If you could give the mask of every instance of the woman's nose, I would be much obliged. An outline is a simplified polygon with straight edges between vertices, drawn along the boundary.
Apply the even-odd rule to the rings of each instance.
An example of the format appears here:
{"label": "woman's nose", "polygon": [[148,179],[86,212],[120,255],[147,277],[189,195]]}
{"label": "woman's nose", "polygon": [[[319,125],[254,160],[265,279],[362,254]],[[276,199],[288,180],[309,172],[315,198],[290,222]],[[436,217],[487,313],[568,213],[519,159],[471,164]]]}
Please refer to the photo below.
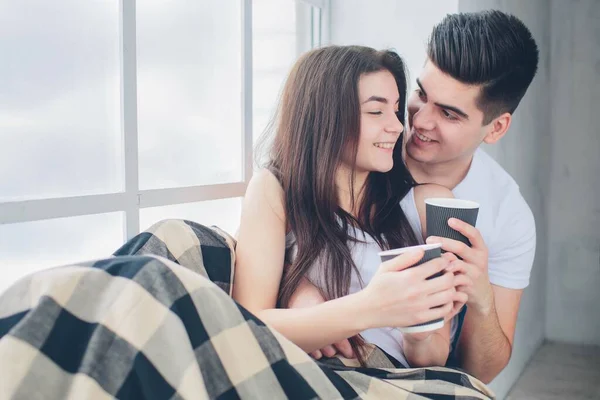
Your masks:
{"label": "woman's nose", "polygon": [[399,134],[404,131],[404,127],[403,125],[397,117],[398,116],[394,115],[391,120],[386,130],[391,133]]}

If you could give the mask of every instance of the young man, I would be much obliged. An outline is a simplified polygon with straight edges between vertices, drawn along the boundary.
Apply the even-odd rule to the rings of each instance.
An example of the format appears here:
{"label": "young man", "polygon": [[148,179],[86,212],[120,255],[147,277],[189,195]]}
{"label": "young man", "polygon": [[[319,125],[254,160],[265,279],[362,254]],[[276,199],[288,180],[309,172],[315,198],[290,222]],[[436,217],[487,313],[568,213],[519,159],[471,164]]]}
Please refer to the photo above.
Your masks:
{"label": "young man", "polygon": [[[536,239],[534,218],[516,183],[505,170],[479,148],[482,142],[490,144],[498,142],[509,129],[513,114],[537,71],[538,48],[530,32],[519,19],[498,11],[449,15],[433,29],[428,46],[428,58],[417,81],[417,88],[408,101],[410,130],[405,133],[406,164],[418,183],[432,183],[442,186],[431,195],[450,195],[479,202],[480,208],[476,229],[465,224],[451,225],[470,239],[472,248],[456,241],[430,237],[427,242],[441,242],[444,249],[462,258],[454,263],[471,279],[473,285],[464,289],[469,298],[455,353],[459,366],[482,381],[489,382],[504,368],[510,359],[516,323],[522,292],[528,284],[534,256]],[[409,195],[402,202],[403,209],[416,232],[420,235],[422,231],[417,209],[424,206],[422,200]],[[300,291],[293,306],[302,306],[311,302],[307,289],[306,296]],[[431,335],[419,335],[425,346]],[[322,351],[329,356],[335,351],[331,346]],[[335,346],[347,353],[347,347],[343,343]]]}
{"label": "young man", "polygon": [[[473,247],[469,248],[456,241],[428,237],[427,243],[441,241],[444,249],[461,257],[467,274],[475,284],[467,290],[469,299],[457,350],[458,361],[465,370],[485,382],[491,381],[506,365],[510,359],[518,311],[523,290],[528,284],[534,257],[536,240],[534,218],[516,183],[504,169],[478,147],[483,142],[490,144],[498,142],[510,127],[512,116],[537,71],[538,48],[530,32],[520,20],[498,11],[450,15],[434,28],[428,46],[428,59],[417,81],[417,88],[408,101],[410,129],[406,136],[406,163],[418,183],[435,183],[451,190],[455,197],[477,201],[481,205],[476,229],[471,229],[465,224],[454,227],[472,240]],[[421,229],[414,202],[408,196],[403,201],[403,208],[414,228]]]}

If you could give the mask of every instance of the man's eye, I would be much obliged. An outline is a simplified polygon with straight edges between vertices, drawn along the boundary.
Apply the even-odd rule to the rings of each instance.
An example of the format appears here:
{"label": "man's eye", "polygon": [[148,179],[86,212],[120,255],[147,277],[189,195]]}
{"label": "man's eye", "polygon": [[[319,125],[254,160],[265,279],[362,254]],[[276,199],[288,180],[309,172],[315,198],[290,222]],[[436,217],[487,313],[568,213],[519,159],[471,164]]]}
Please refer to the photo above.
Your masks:
{"label": "man's eye", "polygon": [[442,110],[442,113],[446,119],[452,120],[456,120],[457,118],[453,115],[447,111],[446,110]]}

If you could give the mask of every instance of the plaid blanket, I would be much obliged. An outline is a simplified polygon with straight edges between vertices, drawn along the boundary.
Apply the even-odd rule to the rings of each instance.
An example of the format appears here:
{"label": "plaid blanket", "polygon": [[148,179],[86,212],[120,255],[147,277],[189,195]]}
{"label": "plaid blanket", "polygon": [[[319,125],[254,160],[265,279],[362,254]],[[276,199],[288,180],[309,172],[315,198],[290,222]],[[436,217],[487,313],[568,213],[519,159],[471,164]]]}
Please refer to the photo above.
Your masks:
{"label": "plaid blanket", "polygon": [[234,262],[233,241],[227,234],[217,229],[182,221],[165,221],[132,239],[110,258],[41,271],[19,281],[0,296],[0,398],[29,399],[205,399],[315,399],[393,398],[404,399],[488,399],[494,394],[481,382],[459,371],[445,368],[395,369],[382,352],[372,346],[367,368],[358,367],[355,360],[337,358],[318,363],[280,334],[267,326],[230,298]]}

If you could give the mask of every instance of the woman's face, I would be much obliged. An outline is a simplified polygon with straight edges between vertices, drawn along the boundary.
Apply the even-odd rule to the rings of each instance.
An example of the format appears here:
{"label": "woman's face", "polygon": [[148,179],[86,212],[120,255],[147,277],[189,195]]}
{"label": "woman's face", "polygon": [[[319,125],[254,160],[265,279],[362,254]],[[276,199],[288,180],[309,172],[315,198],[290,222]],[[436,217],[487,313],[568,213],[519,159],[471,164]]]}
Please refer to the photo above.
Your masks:
{"label": "woman's face", "polygon": [[[372,73],[363,74],[359,80],[358,89],[360,108],[360,132],[356,162],[354,168],[356,175],[365,174],[372,171],[381,172],[389,172],[393,166],[393,150],[396,145],[402,145],[397,141],[404,128],[397,115],[399,104],[399,93],[394,76],[387,70]],[[352,155],[347,151],[343,159],[343,164],[351,170]]]}

